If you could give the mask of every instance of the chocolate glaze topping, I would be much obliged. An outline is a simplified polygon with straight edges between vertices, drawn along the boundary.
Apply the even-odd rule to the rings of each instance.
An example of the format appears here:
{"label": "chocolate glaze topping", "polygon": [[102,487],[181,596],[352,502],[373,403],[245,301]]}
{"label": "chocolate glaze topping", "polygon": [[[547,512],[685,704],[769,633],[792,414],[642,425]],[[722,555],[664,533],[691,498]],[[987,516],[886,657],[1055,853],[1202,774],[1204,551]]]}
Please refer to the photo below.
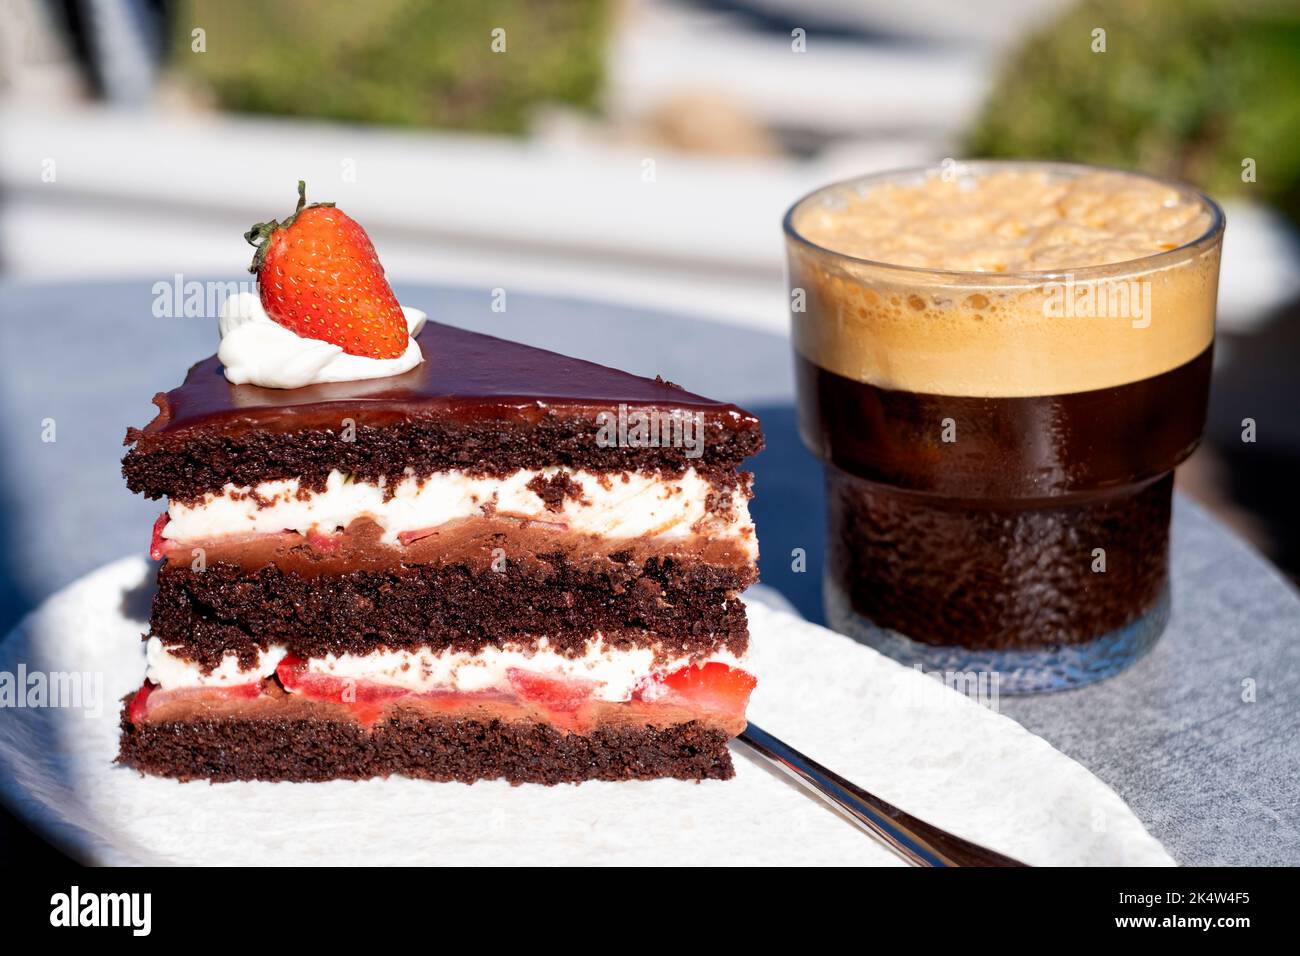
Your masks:
{"label": "chocolate glaze topping", "polygon": [[228,383],[216,355],[193,365],[181,387],[155,397],[160,414],[142,430],[131,430],[128,441],[165,443],[200,430],[234,434],[251,429],[284,432],[316,427],[335,428],[344,415],[373,426],[420,417],[454,418],[463,422],[498,420],[532,421],[558,406],[579,416],[622,405],[702,412],[709,421],[737,431],[757,428],[757,419],[737,406],[708,399],[659,379],[651,379],[502,339],[429,321],[417,338],[425,361],[410,372],[379,379],[307,386],[295,389],[274,389]]}

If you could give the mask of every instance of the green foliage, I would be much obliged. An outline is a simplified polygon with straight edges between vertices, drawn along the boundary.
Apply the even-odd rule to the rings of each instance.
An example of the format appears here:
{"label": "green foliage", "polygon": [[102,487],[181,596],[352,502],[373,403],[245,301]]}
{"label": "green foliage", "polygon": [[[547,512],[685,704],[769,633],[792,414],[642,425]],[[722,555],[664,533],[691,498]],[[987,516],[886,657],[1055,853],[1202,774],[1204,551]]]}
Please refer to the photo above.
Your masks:
{"label": "green foliage", "polygon": [[[1141,169],[1193,182],[1219,198],[1244,195],[1275,204],[1300,222],[1300,3],[1257,0],[1087,0],[1026,40],[1005,64],[968,141],[968,151],[975,156],[1067,159]],[[1242,182],[1242,161],[1250,157],[1257,162],[1257,183]],[[1094,29],[1105,29],[1106,52],[1093,52]]]}
{"label": "green foliage", "polygon": [[[358,122],[513,133],[525,129],[531,108],[542,101],[557,101],[592,109],[601,85],[608,16],[608,0],[281,0],[188,0],[176,9],[172,65],[196,83],[211,89],[219,105],[230,110]],[[206,53],[192,51],[192,30],[205,29]],[[493,52],[491,45],[495,28],[505,29],[506,52]]]}

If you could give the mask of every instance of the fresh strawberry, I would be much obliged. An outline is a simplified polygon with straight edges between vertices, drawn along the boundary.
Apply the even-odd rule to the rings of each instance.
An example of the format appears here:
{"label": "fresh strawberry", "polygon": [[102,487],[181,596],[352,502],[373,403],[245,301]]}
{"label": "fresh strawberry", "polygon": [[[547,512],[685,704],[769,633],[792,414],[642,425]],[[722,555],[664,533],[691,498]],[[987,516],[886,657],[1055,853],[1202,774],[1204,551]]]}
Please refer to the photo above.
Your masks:
{"label": "fresh strawberry", "polygon": [[164,556],[167,540],[163,537],[162,532],[170,520],[168,512],[163,512],[154,523],[150,547],[150,557],[154,560],[159,560]]}
{"label": "fresh strawberry", "polygon": [[672,697],[676,697],[702,710],[743,715],[750,696],[757,683],[756,678],[744,671],[719,662],[709,662],[702,665],[691,665],[664,676],[661,681]]}
{"label": "fresh strawberry", "polygon": [[245,240],[258,249],[249,270],[258,276],[261,302],[270,318],[299,336],[333,343],[349,354],[379,359],[400,357],[408,346],[408,325],[368,236],[362,227],[330,203],[305,204],[305,183],[299,180],[297,209],[287,220],[254,224],[245,234]]}

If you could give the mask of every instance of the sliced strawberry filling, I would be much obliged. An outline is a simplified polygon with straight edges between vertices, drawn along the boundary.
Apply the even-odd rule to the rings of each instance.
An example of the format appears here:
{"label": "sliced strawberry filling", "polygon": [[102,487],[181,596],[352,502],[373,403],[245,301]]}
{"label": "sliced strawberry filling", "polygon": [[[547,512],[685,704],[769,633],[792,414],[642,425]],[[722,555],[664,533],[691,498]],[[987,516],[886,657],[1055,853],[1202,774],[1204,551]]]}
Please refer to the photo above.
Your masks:
{"label": "sliced strawberry filling", "polygon": [[549,710],[566,712],[575,711],[590,699],[595,688],[594,682],[579,680],[564,680],[517,668],[511,668],[506,672],[509,682],[516,695],[521,699],[544,705]]}
{"label": "sliced strawberry filling", "polygon": [[[304,659],[291,655],[282,658],[275,671],[281,685],[289,692],[313,700],[345,705],[367,727],[380,719],[388,705],[403,698],[417,698],[424,703],[451,712],[476,704],[491,703],[523,706],[559,728],[580,732],[592,726],[594,708],[605,703],[596,698],[597,682],[579,679],[566,679],[518,668],[507,669],[508,688],[465,693],[451,690],[420,692],[391,684],[311,672]],[[646,680],[626,705],[650,716],[658,706],[676,705],[697,713],[734,721],[742,719],[756,679],[745,671],[717,662],[690,666]],[[128,714],[134,723],[146,718],[152,708],[165,701],[189,698],[214,699],[256,698],[262,692],[260,683],[163,691],[146,682],[131,703]]]}
{"label": "sliced strawberry filling", "polygon": [[517,698],[545,711],[552,724],[570,730],[580,730],[591,722],[589,712],[596,686],[594,682],[582,680],[566,680],[511,667],[507,672],[509,683]]}
{"label": "sliced strawberry filling", "polygon": [[384,708],[389,702],[408,695],[410,691],[404,688],[367,681],[312,673],[307,669],[306,660],[289,654],[277,665],[276,674],[285,689],[311,699],[348,705],[361,722],[368,725],[378,720]]}
{"label": "sliced strawberry filling", "polygon": [[[287,655],[277,667],[277,675],[285,689],[312,699],[349,705],[359,719],[368,724],[378,719],[387,704],[404,697],[434,698],[452,710],[459,704],[512,697],[544,712],[550,722],[565,729],[578,730],[589,725],[589,711],[596,702],[596,682],[578,679],[565,679],[517,668],[508,669],[509,690],[466,693],[451,691],[421,693],[388,684],[309,672],[305,660]],[[693,665],[651,679],[633,696],[637,704],[674,703],[698,712],[730,718],[742,718],[756,679],[745,671],[717,662]]]}
{"label": "sliced strawberry filling", "polygon": [[212,701],[221,700],[254,699],[262,695],[261,681],[229,686],[208,686],[163,690],[157,685],[146,681],[133,697],[128,709],[129,721],[137,724],[146,719],[151,711],[164,704],[185,700]]}
{"label": "sliced strawberry filling", "polygon": [[643,699],[648,695],[655,699],[669,699],[686,703],[693,708],[707,712],[743,716],[750,696],[756,685],[756,678],[747,672],[719,662],[708,662],[701,665],[691,665],[666,675],[640,691],[639,696]]}

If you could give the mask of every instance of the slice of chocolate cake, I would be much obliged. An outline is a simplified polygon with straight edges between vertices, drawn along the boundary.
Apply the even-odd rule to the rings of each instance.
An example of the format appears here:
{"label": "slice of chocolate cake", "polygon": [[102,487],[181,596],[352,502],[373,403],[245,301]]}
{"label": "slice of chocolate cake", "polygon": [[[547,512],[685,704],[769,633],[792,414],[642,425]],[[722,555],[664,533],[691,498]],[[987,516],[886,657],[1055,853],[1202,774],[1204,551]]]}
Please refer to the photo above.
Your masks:
{"label": "slice of chocolate cake", "polygon": [[[748,630],[738,593],[756,578],[757,546],[747,508],[751,477],[736,468],[763,445],[755,417],[672,385],[437,323],[411,310],[395,313],[411,336],[379,357],[333,335],[328,318],[300,336],[268,289],[267,265],[260,262],[261,296],[237,295],[223,309],[221,351],[193,367],[181,387],[154,398],[160,413],[147,427],[129,430],[123,471],[131,490],[169,501],[154,530],[153,556],[162,560],[151,621],[146,684],[124,705],[120,761],[146,772],[188,779],[324,780],[396,773],[438,780],[508,779],[514,782],[730,777],[729,739],[741,730],[753,678],[742,669]],[[280,275],[290,272],[312,211],[338,229],[342,212],[300,204],[299,212],[266,241]]]}

